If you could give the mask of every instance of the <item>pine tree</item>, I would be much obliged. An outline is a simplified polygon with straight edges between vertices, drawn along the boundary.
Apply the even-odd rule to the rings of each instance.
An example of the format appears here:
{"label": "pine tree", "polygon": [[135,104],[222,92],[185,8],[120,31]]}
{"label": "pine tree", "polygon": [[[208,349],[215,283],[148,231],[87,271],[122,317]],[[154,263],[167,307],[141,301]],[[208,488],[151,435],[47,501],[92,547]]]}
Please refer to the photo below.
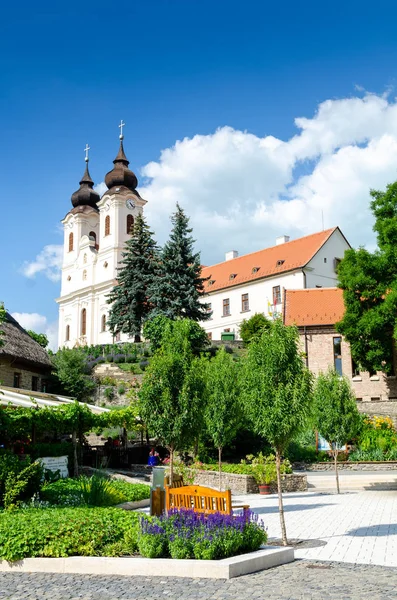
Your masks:
{"label": "pine tree", "polygon": [[158,248],[153,238],[153,234],[146,223],[144,218],[140,213],[136,219],[132,230],[130,239],[126,242],[125,250],[122,254],[121,266],[118,271],[117,283],[109,295],[107,301],[111,306],[108,322],[109,329],[114,334],[121,332],[134,336],[135,341],[139,342],[143,323],[150,311],[150,305],[148,301],[148,289],[153,283],[158,267]]}
{"label": "pine tree", "polygon": [[193,245],[195,241],[191,235],[193,229],[189,227],[189,219],[181,207],[177,203],[177,211],[170,217],[173,227],[168,241],[164,246],[161,256],[160,277],[155,279],[151,289],[151,302],[154,307],[151,316],[163,315],[171,319],[182,318],[187,318],[197,321],[204,321],[210,318],[209,305],[198,301],[204,294],[204,280],[201,275],[200,253],[195,253]]}

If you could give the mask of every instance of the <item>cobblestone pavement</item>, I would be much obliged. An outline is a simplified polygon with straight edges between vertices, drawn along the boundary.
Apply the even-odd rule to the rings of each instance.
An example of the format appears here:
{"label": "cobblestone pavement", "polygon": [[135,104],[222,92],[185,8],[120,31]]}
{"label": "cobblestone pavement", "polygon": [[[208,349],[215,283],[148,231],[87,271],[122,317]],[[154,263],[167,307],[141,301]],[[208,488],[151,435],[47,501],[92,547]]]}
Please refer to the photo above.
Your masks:
{"label": "cobblestone pavement", "polygon": [[230,580],[211,580],[195,579],[100,576],[90,576],[54,574],[0,573],[0,600],[97,600],[101,598],[108,600],[157,600],[162,597],[171,600],[254,600],[264,598],[268,600],[378,600],[397,599],[397,569],[365,565],[350,565],[343,563],[324,563],[303,561],[296,562],[266,571]]}
{"label": "cobblestone pavement", "polygon": [[[329,561],[397,567],[397,491],[376,491],[351,492],[338,494],[308,493],[285,494],[284,500],[287,534],[291,539],[312,540],[312,544],[295,550],[295,557],[313,560]],[[235,504],[249,504],[253,510],[257,512],[267,527],[269,538],[280,538],[281,533],[280,528],[277,496],[259,496],[258,494],[234,497]]]}

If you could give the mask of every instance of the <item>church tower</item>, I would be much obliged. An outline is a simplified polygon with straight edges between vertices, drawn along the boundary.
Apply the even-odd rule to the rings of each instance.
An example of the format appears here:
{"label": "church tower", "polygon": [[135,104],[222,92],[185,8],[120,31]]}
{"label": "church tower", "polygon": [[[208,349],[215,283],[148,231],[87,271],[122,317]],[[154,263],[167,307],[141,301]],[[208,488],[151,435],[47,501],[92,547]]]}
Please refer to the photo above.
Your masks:
{"label": "church tower", "polygon": [[88,172],[88,152],[90,148],[86,146],[86,170],[80,182],[80,188],[71,197],[73,207],[63,220],[64,232],[64,245],[61,290],[61,294],[57,301],[59,305],[59,332],[58,343],[59,347],[71,347],[95,344],[108,344],[117,341],[127,341],[128,337],[123,334],[115,340],[106,325],[109,309],[107,302],[107,296],[114,286],[125,243],[128,238],[136,216],[141,213],[146,202],[137,191],[138,181],[136,176],[129,168],[129,162],[125,154],[123,144],[123,129],[125,125],[122,120],[120,126],[120,145],[118,153],[113,162],[114,168],[105,175],[105,182],[108,189],[101,198],[93,189],[94,184]]}

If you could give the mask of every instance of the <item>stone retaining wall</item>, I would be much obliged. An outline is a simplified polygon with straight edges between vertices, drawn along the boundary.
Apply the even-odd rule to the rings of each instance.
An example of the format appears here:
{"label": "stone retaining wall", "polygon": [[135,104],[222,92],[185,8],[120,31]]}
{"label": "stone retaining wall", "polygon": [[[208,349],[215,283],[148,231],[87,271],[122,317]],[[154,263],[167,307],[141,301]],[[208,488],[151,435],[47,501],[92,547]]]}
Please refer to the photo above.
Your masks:
{"label": "stone retaining wall", "polygon": [[[360,462],[340,461],[338,464],[338,470],[359,471],[393,471],[397,470],[397,461],[379,462]],[[334,470],[334,461],[329,462],[319,463],[294,463],[293,466],[294,470],[301,471],[316,471],[318,472]]]}
{"label": "stone retaining wall", "polygon": [[[231,490],[235,494],[241,494],[258,493],[258,486],[254,478],[249,475],[243,475],[228,473],[222,473],[222,488]],[[283,476],[282,485],[283,492],[288,492],[307,491],[307,478],[305,474],[288,474]],[[199,471],[196,476],[194,482],[197,485],[201,485],[215,488],[219,488],[219,476],[218,472],[212,471]],[[273,483],[270,488],[271,493],[277,492],[277,484]]]}

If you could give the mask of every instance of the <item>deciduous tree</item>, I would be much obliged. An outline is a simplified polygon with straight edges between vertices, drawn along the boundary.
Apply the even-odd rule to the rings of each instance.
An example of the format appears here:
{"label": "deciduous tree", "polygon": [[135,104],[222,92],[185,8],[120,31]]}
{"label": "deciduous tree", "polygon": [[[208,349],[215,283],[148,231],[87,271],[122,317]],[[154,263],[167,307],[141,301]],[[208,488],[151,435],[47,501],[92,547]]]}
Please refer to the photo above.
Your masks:
{"label": "deciduous tree", "polygon": [[269,319],[267,319],[263,313],[257,313],[248,319],[243,320],[240,326],[240,336],[243,341],[245,345],[248,345],[252,339],[256,336],[261,334],[265,330],[270,328],[271,322]]}
{"label": "deciduous tree", "polygon": [[356,362],[363,370],[393,372],[393,339],[397,340],[397,182],[387,186],[385,191],[370,191],[372,197],[371,208],[375,218],[374,230],[377,234],[378,247],[373,253],[363,248],[347,250],[338,268],[338,276],[344,297],[345,311],[342,321],[337,324],[337,329],[350,344],[352,356]]}
{"label": "deciduous tree", "polygon": [[240,396],[238,366],[231,355],[226,353],[225,349],[221,348],[208,364],[206,376],[207,392],[207,405],[205,413],[205,422],[207,431],[218,451],[219,479],[219,489],[221,489],[222,457],[222,449],[233,440],[236,434],[238,427],[241,422],[239,402]]}
{"label": "deciduous tree", "polygon": [[253,339],[248,348],[244,367],[243,386],[246,411],[255,432],[265,437],[274,449],[276,457],[277,478],[280,518],[283,544],[287,546],[287,538],[284,515],[280,473],[281,457],[288,444],[307,423],[312,403],[312,375],[304,365],[298,346],[299,338],[297,328],[285,326],[278,319],[262,335]]}
{"label": "deciduous tree", "polygon": [[319,433],[329,444],[334,460],[337,492],[340,493],[340,489],[337,460],[338,454],[338,450],[350,441],[359,433],[361,426],[361,418],[357,408],[355,397],[349,382],[345,377],[341,377],[335,370],[331,369],[326,373],[320,373],[316,380],[314,390],[314,424]]}
{"label": "deciduous tree", "polygon": [[170,453],[170,480],[172,485],[173,473],[174,450],[186,449],[191,444],[201,427],[203,413],[205,406],[205,384],[203,359],[193,356],[188,335],[189,327],[185,319],[176,322],[172,330],[172,334],[164,340],[162,347],[155,353],[145,374],[139,394],[140,408],[140,414],[150,433],[159,439],[166,446]]}

